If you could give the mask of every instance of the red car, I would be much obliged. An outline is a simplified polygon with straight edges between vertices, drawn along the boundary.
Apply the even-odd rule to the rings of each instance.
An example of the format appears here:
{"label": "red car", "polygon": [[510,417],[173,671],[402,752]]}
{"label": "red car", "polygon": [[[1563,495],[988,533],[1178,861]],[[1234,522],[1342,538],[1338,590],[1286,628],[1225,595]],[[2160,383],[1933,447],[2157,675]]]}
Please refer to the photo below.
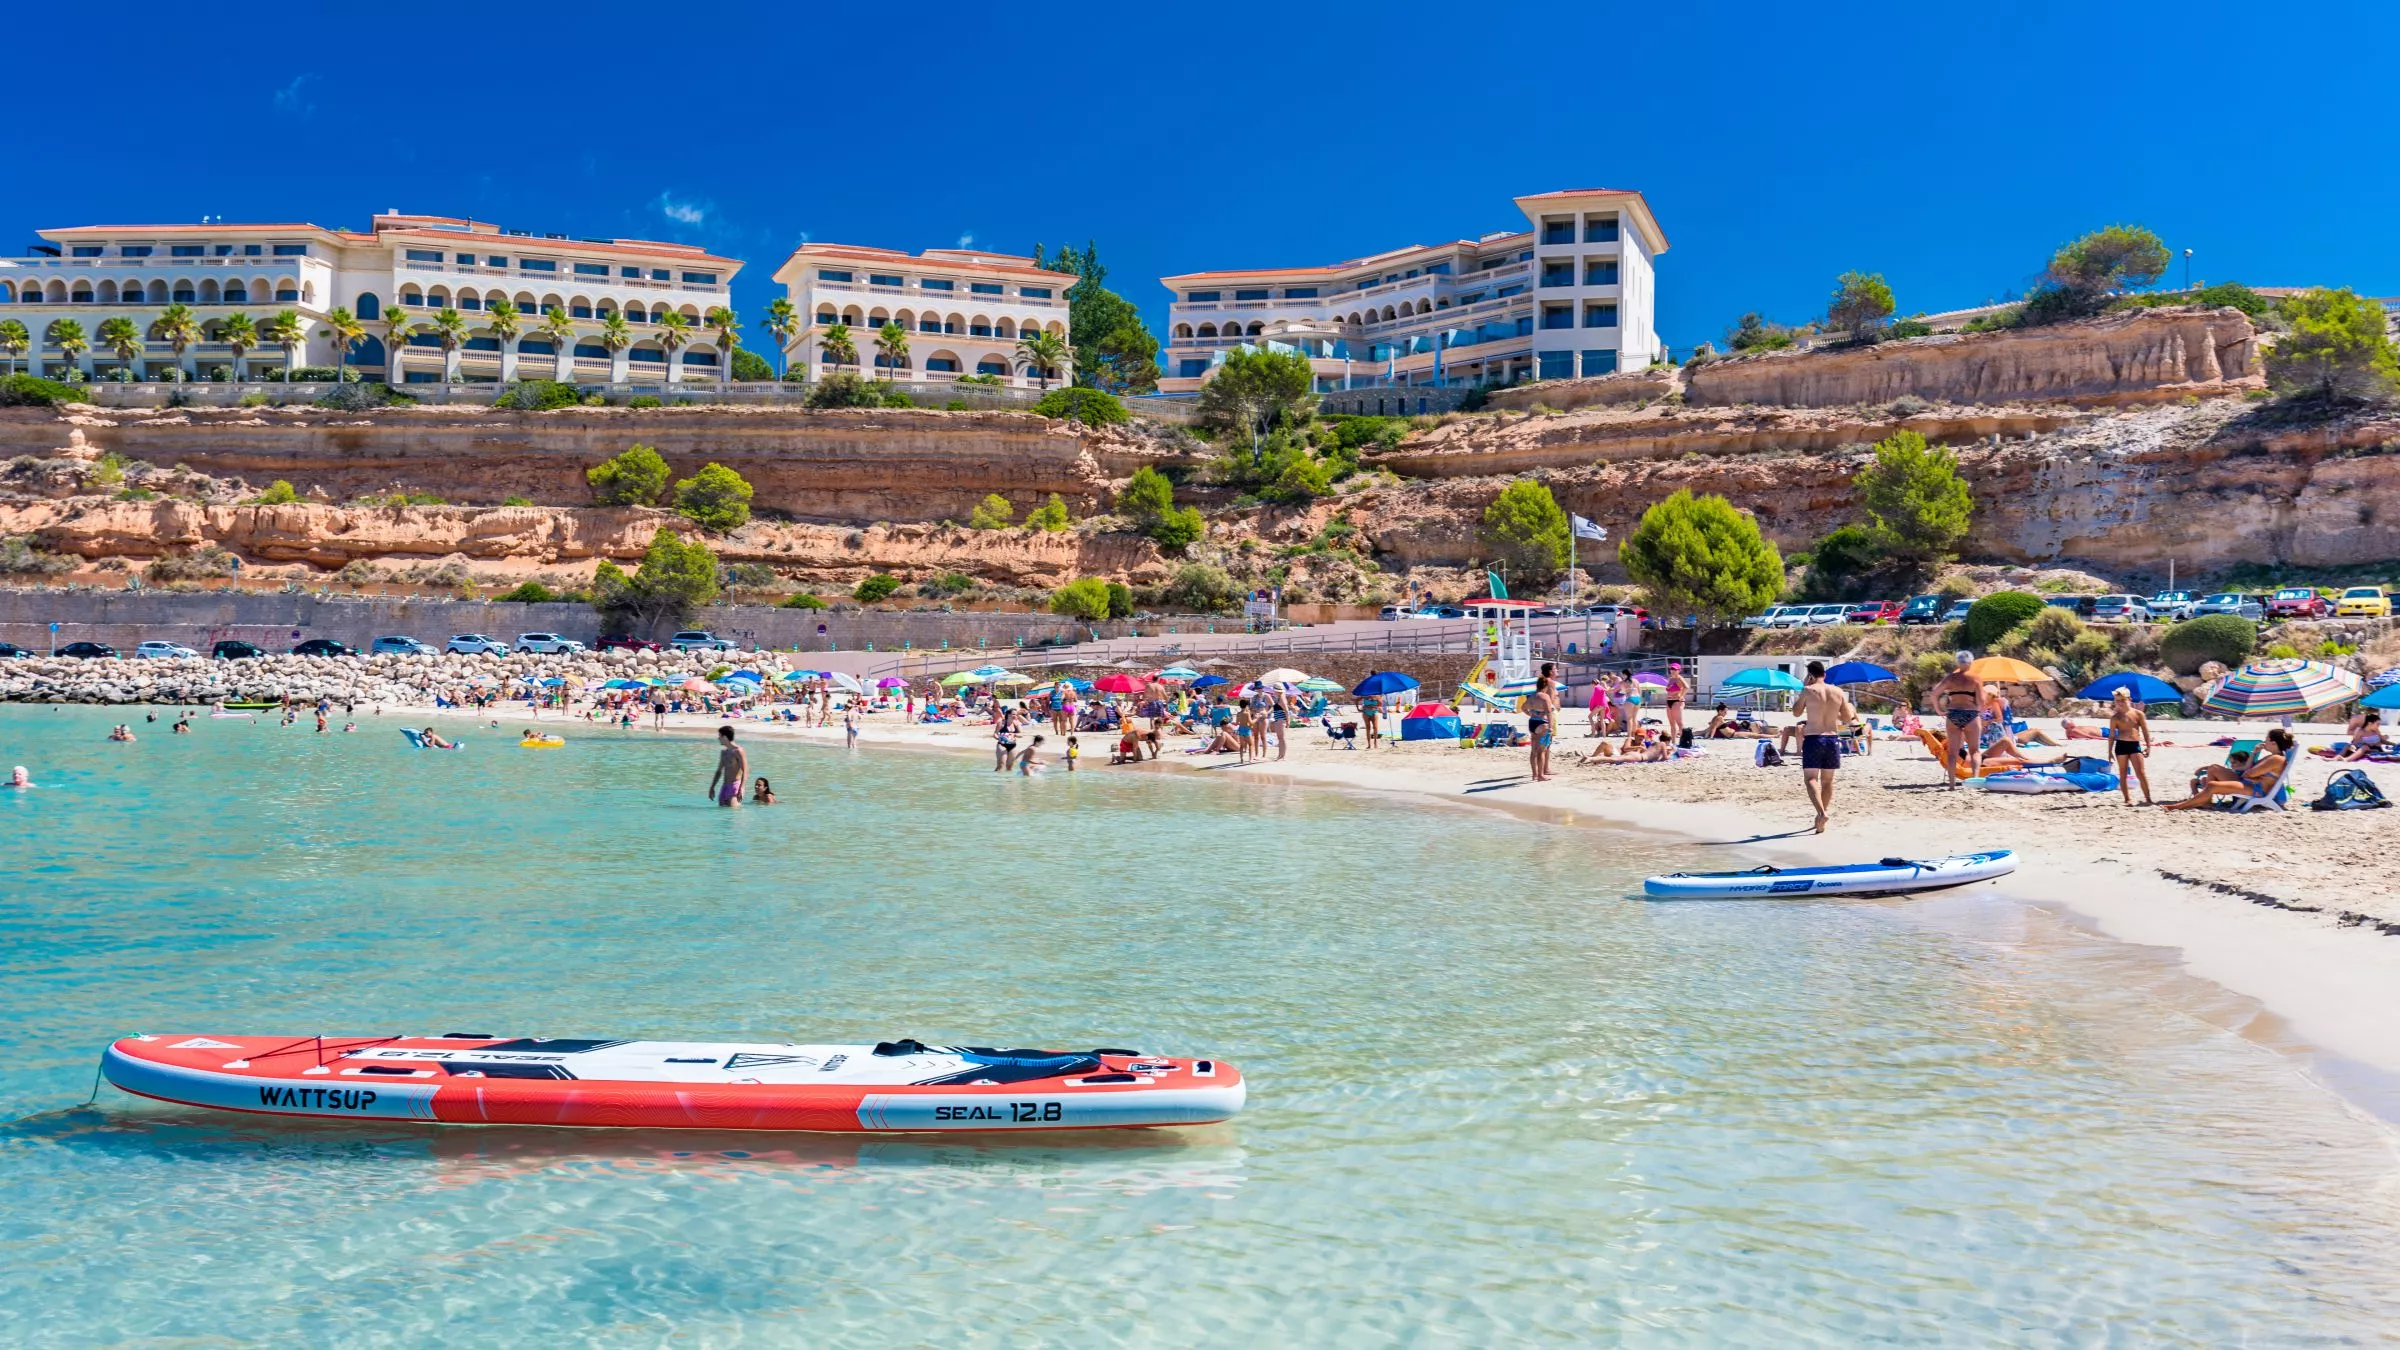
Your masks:
{"label": "red car", "polygon": [[636,638],[629,635],[604,635],[597,640],[596,649],[600,651],[620,650],[633,651],[659,651],[664,649],[661,644]]}
{"label": "red car", "polygon": [[1896,601],[1862,602],[1853,606],[1845,616],[1845,622],[1853,624],[1896,623],[1899,619],[1903,608],[1902,603]]}
{"label": "red car", "polygon": [[2267,606],[2268,618],[2323,618],[2331,615],[2333,606],[2310,587],[2285,587],[2274,592]]}

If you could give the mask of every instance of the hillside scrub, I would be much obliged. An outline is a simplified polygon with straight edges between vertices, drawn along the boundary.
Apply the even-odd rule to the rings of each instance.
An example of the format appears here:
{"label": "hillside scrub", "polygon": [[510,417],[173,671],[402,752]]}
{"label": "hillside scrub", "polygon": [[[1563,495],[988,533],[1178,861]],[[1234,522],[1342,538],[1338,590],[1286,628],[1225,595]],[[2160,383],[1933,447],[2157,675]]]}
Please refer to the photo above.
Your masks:
{"label": "hillside scrub", "polygon": [[586,476],[597,503],[604,506],[646,506],[658,504],[672,474],[665,461],[654,448],[638,443],[603,463],[586,470]]}
{"label": "hillside scrub", "polygon": [[1637,527],[1620,544],[1619,557],[1629,576],[1648,591],[1653,608],[1662,614],[1692,614],[1721,623],[1754,612],[1777,599],[1784,586],[1783,560],[1772,543],[1762,536],[1754,519],[1718,495],[1695,496],[1686,488],[1647,509]]}
{"label": "hillside scrub", "polygon": [[2232,615],[2210,615],[2187,620],[2169,629],[2159,644],[2159,658],[2179,675],[2196,675],[2203,664],[2212,661],[2236,668],[2251,656],[2257,641],[2257,627],[2252,621]]}
{"label": "hillside scrub", "polygon": [[1985,651],[2010,631],[2032,619],[2047,606],[2039,596],[2019,591],[2002,591],[1977,600],[1959,626],[1961,645],[1972,650]]}
{"label": "hillside scrub", "polygon": [[692,477],[675,484],[675,507],[678,512],[706,530],[722,532],[738,529],[749,521],[754,490],[736,471],[713,462],[706,465]]}

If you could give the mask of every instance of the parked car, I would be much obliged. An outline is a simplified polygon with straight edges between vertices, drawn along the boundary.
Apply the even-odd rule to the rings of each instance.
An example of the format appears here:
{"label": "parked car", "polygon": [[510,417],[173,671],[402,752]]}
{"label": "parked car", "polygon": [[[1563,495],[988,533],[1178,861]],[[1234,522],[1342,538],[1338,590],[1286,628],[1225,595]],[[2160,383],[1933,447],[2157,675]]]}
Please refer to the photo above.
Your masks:
{"label": "parked car", "polygon": [[170,658],[195,657],[199,654],[193,649],[169,642],[153,640],[139,643],[132,654],[138,658]]}
{"label": "parked car", "polygon": [[[1401,605],[1385,605],[1379,610],[1378,618],[1382,621],[1391,622],[1413,617],[1414,611],[1412,607]],[[604,648],[609,639],[603,637],[602,641]]]}
{"label": "parked car", "polygon": [[445,646],[445,652],[459,654],[508,655],[510,650],[507,643],[486,635],[470,633],[454,635]]}
{"label": "parked car", "polygon": [[2127,594],[2112,594],[2098,597],[2089,618],[2094,623],[2147,623],[2151,621],[2151,614],[2143,597]]}
{"label": "parked car", "polygon": [[1842,623],[1846,620],[1850,607],[1845,604],[1818,604],[1809,607],[1804,622],[1806,626],[1830,626]]}
{"label": "parked car", "polygon": [[1902,608],[1901,603],[1896,601],[1864,602],[1851,606],[1845,620],[1854,624],[1894,623],[1898,621]]}
{"label": "parked car", "polygon": [[2390,617],[2392,610],[2390,598],[2382,588],[2374,586],[2350,587],[2343,592],[2336,605],[2336,614],[2340,617]]}
{"label": "parked car", "polygon": [[[1419,612],[1421,617],[1437,619],[1461,619],[1467,617],[1466,612],[1462,606],[1451,604],[1439,604]],[[731,649],[729,642],[726,649]]]}
{"label": "parked car", "polygon": [[2149,598],[2148,607],[2154,619],[2160,621],[2179,621],[2191,616],[2192,607],[2201,599],[2196,593],[2186,590],[2168,590],[2156,593]]}
{"label": "parked car", "polygon": [[255,644],[240,640],[221,640],[212,645],[210,654],[212,659],[225,660],[258,658],[267,655],[265,649]]}
{"label": "parked car", "polygon": [[1941,618],[1942,623],[1952,623],[1964,621],[1975,602],[1973,598],[1961,597],[1953,602]]}
{"label": "parked car", "polygon": [[2236,592],[2223,592],[2206,596],[2192,607],[2191,617],[2204,617],[2212,615],[2232,615],[2257,621],[2264,618],[2264,607],[2256,598]]}
{"label": "parked car", "polygon": [[2087,620],[2091,618],[2100,597],[2093,595],[2066,595],[2049,597],[2045,602],[2047,606],[2065,609]]}
{"label": "parked car", "polygon": [[707,650],[731,651],[736,645],[728,639],[720,638],[707,630],[686,630],[677,632],[670,637],[668,645],[676,651]]}
{"label": "parked car", "polygon": [[587,650],[583,643],[554,633],[544,632],[520,633],[517,639],[515,650],[520,653],[565,654],[578,654]]}
{"label": "parked car", "polygon": [[1938,594],[1922,594],[1911,598],[1901,609],[1897,622],[1903,625],[1929,625],[1939,622],[1945,606],[1944,598]]}
{"label": "parked car", "polygon": [[1772,606],[1761,613],[1749,616],[1742,620],[1741,626],[1753,628],[1769,628],[1782,626],[1778,621],[1796,607],[1788,606]]}
{"label": "parked car", "polygon": [[291,648],[292,655],[315,657],[343,657],[360,655],[357,650],[335,640],[319,638],[304,641]]}
{"label": "parked car", "polygon": [[597,640],[596,649],[602,651],[620,650],[633,651],[659,651],[664,649],[662,644],[622,634],[603,635]]}
{"label": "parked car", "polygon": [[1768,612],[1770,621],[1769,626],[1776,628],[1806,626],[1811,607],[1804,605],[1774,606]]}
{"label": "parked car", "polygon": [[0,659],[26,658],[35,655],[31,650],[10,643],[0,642]]}
{"label": "parked car", "polygon": [[60,656],[83,659],[100,658],[113,658],[119,656],[118,650],[105,644],[86,641],[78,641],[59,648],[56,654]]}
{"label": "parked car", "polygon": [[370,649],[371,654],[434,655],[436,651],[428,645],[412,637],[404,636],[386,636],[373,639]]}
{"label": "parked car", "polygon": [[2285,587],[2275,591],[2267,602],[2266,613],[2269,618],[2301,618],[2312,619],[2326,617],[2332,612],[2332,606],[2311,587]]}

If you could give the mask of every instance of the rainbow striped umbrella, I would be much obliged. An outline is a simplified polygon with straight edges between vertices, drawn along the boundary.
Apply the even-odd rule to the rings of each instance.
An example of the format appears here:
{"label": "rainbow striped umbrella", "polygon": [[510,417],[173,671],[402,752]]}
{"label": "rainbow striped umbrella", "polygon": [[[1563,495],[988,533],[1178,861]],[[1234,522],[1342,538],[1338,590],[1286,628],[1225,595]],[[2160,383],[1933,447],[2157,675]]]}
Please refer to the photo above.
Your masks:
{"label": "rainbow striped umbrella", "polygon": [[2230,675],[2202,702],[2205,710],[2235,717],[2266,716],[2309,713],[2356,699],[2360,693],[2360,680],[2356,675],[2321,663],[2296,659],[2270,659],[2252,662]]}

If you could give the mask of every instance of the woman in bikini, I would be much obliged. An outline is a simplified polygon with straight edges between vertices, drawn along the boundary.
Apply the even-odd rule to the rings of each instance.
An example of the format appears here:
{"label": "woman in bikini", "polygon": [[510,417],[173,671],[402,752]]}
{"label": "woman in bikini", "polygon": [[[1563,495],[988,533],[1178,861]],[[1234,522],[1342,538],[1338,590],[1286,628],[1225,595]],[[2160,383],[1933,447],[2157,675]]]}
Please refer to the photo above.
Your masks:
{"label": "woman in bikini", "polygon": [[1665,706],[1669,740],[1680,744],[1683,731],[1683,708],[1689,688],[1682,675],[1680,663],[1670,663],[1665,688]]}
{"label": "woman in bikini", "polygon": [[2287,759],[2294,751],[2294,739],[2289,731],[2279,727],[2270,730],[2257,755],[2244,764],[2239,764],[2240,755],[2230,756],[2238,763],[2228,766],[2206,766],[2192,796],[2181,801],[2164,804],[2164,809],[2170,811],[2197,809],[2212,805],[2217,798],[2247,798],[2266,791],[2282,773]]}
{"label": "woman in bikini", "polygon": [[2127,689],[2119,688],[2114,693],[2107,733],[2120,782],[2121,795],[2126,805],[2131,805],[2131,786],[2135,777],[2139,776],[2144,796],[2143,805],[2153,804],[2151,787],[2147,778],[2146,759],[2149,748],[2150,732],[2144,710],[2134,705]]}

